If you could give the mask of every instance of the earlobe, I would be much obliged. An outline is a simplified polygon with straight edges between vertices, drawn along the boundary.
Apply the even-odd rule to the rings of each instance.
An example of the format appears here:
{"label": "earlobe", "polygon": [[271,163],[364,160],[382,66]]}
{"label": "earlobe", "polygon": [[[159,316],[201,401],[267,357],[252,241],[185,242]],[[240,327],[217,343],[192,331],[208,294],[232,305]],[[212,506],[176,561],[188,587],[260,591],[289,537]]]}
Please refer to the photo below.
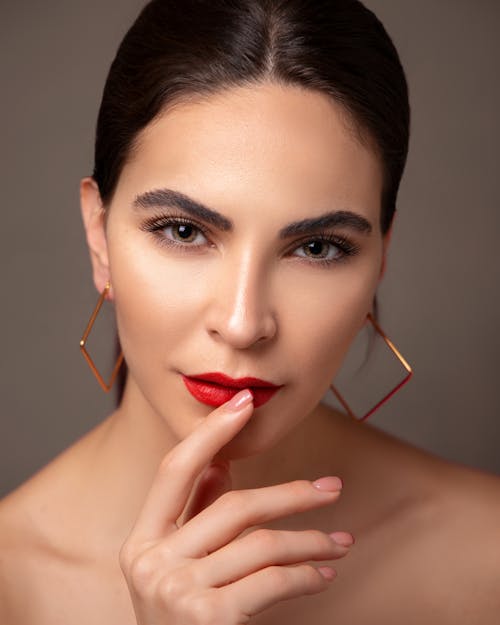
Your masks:
{"label": "earlobe", "polygon": [[105,224],[105,210],[102,203],[99,190],[96,181],[91,177],[86,177],[81,180],[80,185],[80,196],[81,212],[92,266],[94,283],[99,293],[103,291],[107,283],[110,279],[108,249]]}

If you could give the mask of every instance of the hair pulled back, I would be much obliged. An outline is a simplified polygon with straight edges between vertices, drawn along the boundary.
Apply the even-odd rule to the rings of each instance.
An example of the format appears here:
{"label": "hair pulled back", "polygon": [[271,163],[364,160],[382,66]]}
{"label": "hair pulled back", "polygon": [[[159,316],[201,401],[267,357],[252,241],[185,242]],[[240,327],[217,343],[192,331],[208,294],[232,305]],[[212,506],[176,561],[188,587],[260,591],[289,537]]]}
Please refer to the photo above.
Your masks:
{"label": "hair pulled back", "polygon": [[358,0],[152,0],[143,9],[121,43],[106,80],[97,123],[93,177],[97,183],[105,207],[111,201],[124,165],[133,152],[139,133],[160,114],[179,104],[197,101],[230,88],[269,82],[312,89],[328,95],[342,105],[359,137],[375,147],[381,158],[384,175],[384,184],[381,202],[381,230],[385,234],[390,226],[396,206],[396,198],[408,151],[410,114],[407,82],[396,49],[379,19]]}
{"label": "hair pulled back", "polygon": [[[197,102],[228,89],[271,82],[314,90],[329,96],[342,107],[346,119],[360,141],[375,150],[381,160],[383,175],[380,228],[384,235],[389,230],[396,207],[396,199],[408,152],[410,115],[407,81],[397,51],[379,19],[358,0],[152,0],[142,10],[122,41],[108,73],[97,121],[93,177],[97,183],[104,206],[110,204],[125,163],[133,154],[141,131],[159,115],[182,103]],[[118,402],[122,395],[127,370],[123,364],[118,383]]]}

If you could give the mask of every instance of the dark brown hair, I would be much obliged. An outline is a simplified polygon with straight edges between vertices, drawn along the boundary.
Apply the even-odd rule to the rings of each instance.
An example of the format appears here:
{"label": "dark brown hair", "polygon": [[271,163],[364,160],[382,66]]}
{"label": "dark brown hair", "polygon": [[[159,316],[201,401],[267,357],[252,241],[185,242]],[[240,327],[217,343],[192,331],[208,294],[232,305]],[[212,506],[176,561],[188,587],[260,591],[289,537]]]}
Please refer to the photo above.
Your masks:
{"label": "dark brown hair", "polygon": [[[121,43],[106,80],[97,123],[93,177],[97,182],[104,205],[110,204],[124,165],[133,152],[140,132],[158,115],[183,102],[197,101],[236,86],[248,86],[269,82],[302,87],[327,94],[341,105],[359,140],[375,149],[383,164],[384,182],[381,200],[381,230],[384,235],[390,227],[396,206],[396,199],[408,152],[410,115],[407,81],[395,47],[379,19],[358,0],[152,0],[143,9]],[[120,401],[126,371],[123,367],[118,393]]]}

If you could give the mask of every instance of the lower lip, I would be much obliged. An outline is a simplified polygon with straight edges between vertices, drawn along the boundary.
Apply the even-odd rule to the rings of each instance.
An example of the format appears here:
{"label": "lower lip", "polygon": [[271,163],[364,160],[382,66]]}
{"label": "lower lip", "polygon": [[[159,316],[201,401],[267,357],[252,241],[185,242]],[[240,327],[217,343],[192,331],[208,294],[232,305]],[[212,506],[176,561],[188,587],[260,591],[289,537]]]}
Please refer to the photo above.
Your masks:
{"label": "lower lip", "polygon": [[[197,379],[187,377],[183,375],[182,378],[189,392],[199,401],[207,405],[217,407],[225,403],[243,389],[227,387]],[[254,406],[257,407],[269,401],[280,388],[248,387],[251,391],[254,398]]]}

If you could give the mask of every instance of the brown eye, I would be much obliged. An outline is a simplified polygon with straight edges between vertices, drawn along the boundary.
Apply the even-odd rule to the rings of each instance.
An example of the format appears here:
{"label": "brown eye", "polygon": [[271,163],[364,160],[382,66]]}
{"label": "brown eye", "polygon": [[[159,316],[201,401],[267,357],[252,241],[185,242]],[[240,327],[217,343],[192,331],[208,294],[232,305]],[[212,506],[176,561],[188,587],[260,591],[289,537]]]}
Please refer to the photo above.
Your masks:
{"label": "brown eye", "polygon": [[179,240],[185,242],[192,242],[196,237],[196,229],[191,225],[184,224],[180,224],[172,227],[171,226],[173,235]]}
{"label": "brown eye", "polygon": [[299,254],[299,256],[305,256],[314,259],[326,260],[324,259],[333,260],[342,255],[342,251],[338,246],[331,242],[320,239],[315,240],[311,240],[297,249],[304,251],[304,254]]}
{"label": "brown eye", "polygon": [[208,232],[200,225],[183,217],[177,216],[163,215],[152,217],[141,224],[140,229],[153,234],[157,242],[161,245],[166,245],[174,248],[180,251],[189,251],[193,248],[211,247],[210,236]]}
{"label": "brown eye", "polygon": [[168,225],[165,225],[159,229],[165,239],[182,244],[194,244],[194,246],[204,245],[207,241],[206,238],[199,228],[193,224],[190,223],[174,222]]}

